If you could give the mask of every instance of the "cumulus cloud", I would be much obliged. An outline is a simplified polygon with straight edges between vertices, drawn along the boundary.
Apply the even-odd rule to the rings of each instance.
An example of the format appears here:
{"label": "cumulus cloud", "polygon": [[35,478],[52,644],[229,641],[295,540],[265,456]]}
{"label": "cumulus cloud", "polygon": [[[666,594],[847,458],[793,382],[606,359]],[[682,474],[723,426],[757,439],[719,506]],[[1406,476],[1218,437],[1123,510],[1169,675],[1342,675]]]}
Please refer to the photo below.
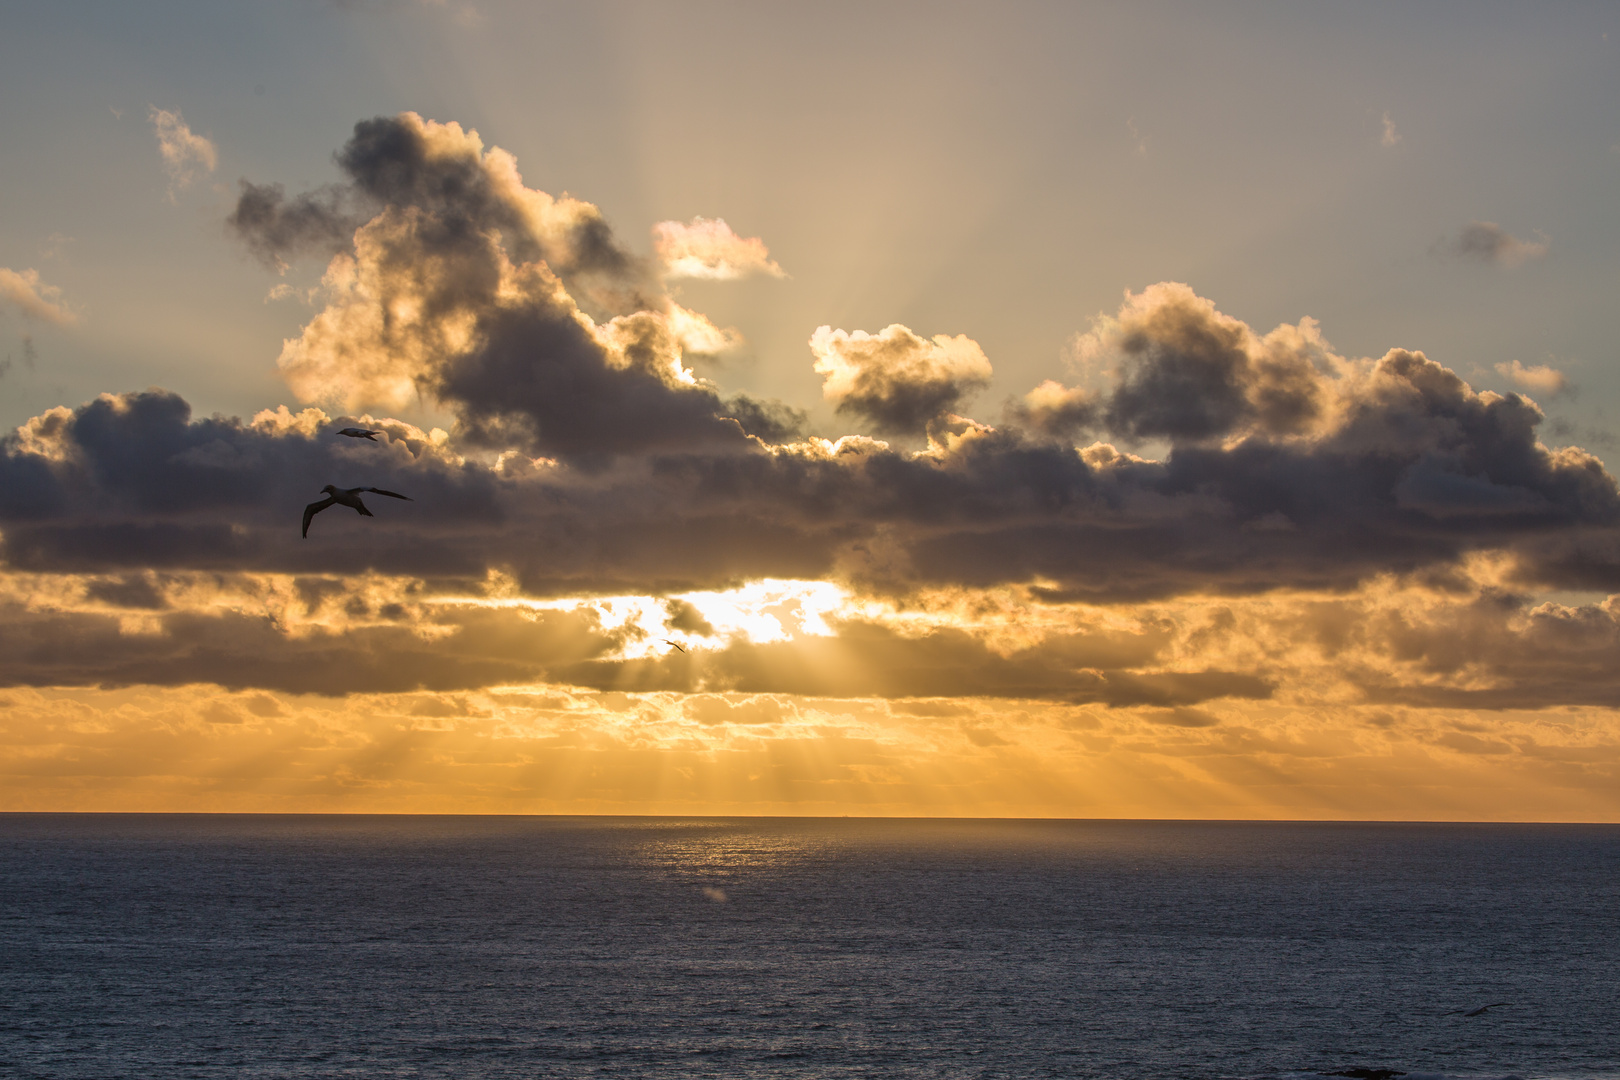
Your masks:
{"label": "cumulus cloud", "polygon": [[1057,438],[1071,438],[1096,426],[1099,416],[1098,397],[1085,389],[1064,387],[1055,380],[1046,380],[1017,400],[1009,403],[1008,414],[1013,423],[1034,432]]}
{"label": "cumulus cloud", "polygon": [[149,119],[153,126],[163,163],[171,183],[171,190],[188,188],[198,177],[213,173],[218,163],[217,148],[211,140],[192,131],[178,110],[170,111],[151,106],[149,110]]}
{"label": "cumulus cloud", "polygon": [[662,448],[743,446],[749,435],[783,438],[800,423],[793,409],[744,397],[726,398],[683,365],[685,352],[707,355],[735,346],[737,338],[659,293],[647,266],[619,245],[595,205],[526,188],[510,154],[484,146],[477,133],[408,114],[362,122],[337,158],[350,183],[289,200],[276,186],[245,183],[230,224],[254,252],[275,264],[304,251],[337,248],[323,281],[325,306],[283,350],[279,366],[301,399],[353,408],[369,405],[397,407],[422,395],[436,399],[460,415],[462,437],[501,449],[521,445],[534,454],[596,459]]}
{"label": "cumulus cloud", "polygon": [[1547,365],[1524,366],[1517,359],[1509,363],[1500,363],[1494,366],[1496,371],[1515,385],[1525,390],[1551,396],[1557,396],[1569,389],[1568,379],[1563,373]]}
{"label": "cumulus cloud", "polygon": [[76,321],[77,316],[64,301],[61,289],[43,282],[35,269],[17,271],[0,266],[0,300],[11,305],[26,317],[40,319],[59,325],[66,325]]}
{"label": "cumulus cloud", "polygon": [[739,237],[723,219],[696,217],[689,223],[674,221],[659,222],[653,226],[654,248],[667,277],[718,280],[733,280],[757,274],[782,278],[786,274],[776,262],[770,259],[768,250],[761,239]]}
{"label": "cumulus cloud", "polygon": [[1304,319],[1296,326],[1281,326],[1261,338],[1240,321],[1225,315],[1183,283],[1160,283],[1127,298],[1117,317],[1103,318],[1077,345],[1082,359],[1112,359],[1117,384],[1108,401],[1105,420],[1111,431],[1129,438],[1196,442],[1250,432],[1272,437],[1307,433],[1323,417],[1325,376],[1318,368],[1332,355],[1314,320]]}
{"label": "cumulus cloud", "polygon": [[1550,239],[1538,232],[1539,241],[1526,241],[1516,238],[1494,222],[1472,221],[1456,235],[1443,241],[1439,248],[1443,253],[1467,260],[1493,264],[1506,268],[1513,268],[1527,262],[1537,261],[1545,257],[1550,249]]}
{"label": "cumulus cloud", "polygon": [[836,403],[837,410],[867,419],[878,431],[904,435],[923,434],[931,422],[956,412],[967,397],[988,385],[992,367],[979,345],[964,335],[924,338],[896,323],[874,335],[863,331],[847,332],[822,325],[809,339],[816,371],[824,377],[823,396]]}

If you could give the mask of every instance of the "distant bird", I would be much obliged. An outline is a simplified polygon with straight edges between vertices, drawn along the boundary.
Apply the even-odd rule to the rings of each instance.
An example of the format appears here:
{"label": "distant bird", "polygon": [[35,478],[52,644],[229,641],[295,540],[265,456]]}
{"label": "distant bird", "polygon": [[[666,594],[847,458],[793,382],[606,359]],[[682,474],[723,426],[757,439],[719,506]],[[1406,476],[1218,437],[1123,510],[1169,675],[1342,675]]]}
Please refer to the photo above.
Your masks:
{"label": "distant bird", "polygon": [[1485,1005],[1470,1011],[1458,1010],[1454,1010],[1441,1014],[1446,1016],[1453,1015],[1462,1015],[1466,1017],[1472,1017],[1481,1015],[1493,1008],[1510,1005],[1513,1003],[1492,1003],[1494,1004]]}
{"label": "distant bird", "polygon": [[686,651],[684,647],[679,643],[670,639],[663,639],[665,643],[672,646],[680,652],[685,653]]}
{"label": "distant bird", "polygon": [[377,442],[375,436],[384,432],[380,429],[374,430],[355,427],[348,427],[335,432],[340,435],[355,438],[362,438],[370,441]]}
{"label": "distant bird", "polygon": [[320,501],[307,505],[303,512],[302,535],[307,538],[309,525],[314,515],[333,505],[344,505],[354,509],[364,516],[374,516],[364,505],[358,496],[363,491],[404,500],[411,501],[410,497],[375,487],[358,487],[350,489],[339,489],[329,484],[321,489],[328,493],[328,497]]}

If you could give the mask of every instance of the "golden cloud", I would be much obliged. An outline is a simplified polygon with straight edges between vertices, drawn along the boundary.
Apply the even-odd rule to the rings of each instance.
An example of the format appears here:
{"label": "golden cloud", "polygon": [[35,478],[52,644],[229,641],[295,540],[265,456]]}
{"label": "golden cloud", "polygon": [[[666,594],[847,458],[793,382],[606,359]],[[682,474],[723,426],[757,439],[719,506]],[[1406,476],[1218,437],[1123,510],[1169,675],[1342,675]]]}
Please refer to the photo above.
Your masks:
{"label": "golden cloud", "polygon": [[653,226],[654,248],[668,278],[686,278],[716,280],[733,280],[753,275],[785,277],[785,272],[769,255],[766,245],[758,237],[742,238],[722,219],[696,217],[689,223],[674,221],[659,222]]}

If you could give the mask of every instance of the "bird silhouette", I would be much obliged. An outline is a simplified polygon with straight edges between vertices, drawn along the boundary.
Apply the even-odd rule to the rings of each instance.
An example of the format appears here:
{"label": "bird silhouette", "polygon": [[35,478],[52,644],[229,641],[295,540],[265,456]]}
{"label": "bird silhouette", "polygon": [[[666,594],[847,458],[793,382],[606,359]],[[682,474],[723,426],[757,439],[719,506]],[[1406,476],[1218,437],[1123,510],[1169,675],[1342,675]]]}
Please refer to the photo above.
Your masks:
{"label": "bird silhouette", "polygon": [[376,442],[375,436],[383,433],[381,429],[374,430],[355,427],[347,427],[336,432],[338,435],[364,439]]}
{"label": "bird silhouette", "polygon": [[354,509],[364,516],[374,516],[364,505],[359,496],[363,491],[413,502],[410,497],[375,487],[358,487],[350,489],[339,489],[329,483],[321,489],[329,494],[326,498],[308,505],[304,508],[302,523],[302,536],[307,539],[309,525],[314,515],[333,505],[344,505]]}
{"label": "bird silhouette", "polygon": [[672,646],[680,652],[685,653],[686,649],[679,643],[670,639],[663,639],[665,643]]}
{"label": "bird silhouette", "polygon": [[1481,1015],[1487,1012],[1487,1010],[1512,1004],[1513,1003],[1495,1003],[1479,1007],[1470,1011],[1460,1010],[1452,1010],[1441,1015],[1462,1015],[1466,1017],[1472,1017]]}

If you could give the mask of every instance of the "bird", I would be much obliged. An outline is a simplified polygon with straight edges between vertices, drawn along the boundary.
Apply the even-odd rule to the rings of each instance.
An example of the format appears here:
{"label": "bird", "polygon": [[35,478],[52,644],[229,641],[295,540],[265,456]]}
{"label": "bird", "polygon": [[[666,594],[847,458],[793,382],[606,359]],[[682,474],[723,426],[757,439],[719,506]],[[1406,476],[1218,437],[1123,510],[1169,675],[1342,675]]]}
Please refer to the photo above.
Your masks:
{"label": "bird", "polygon": [[1490,1009],[1509,1005],[1513,1003],[1492,1003],[1494,1004],[1485,1005],[1470,1011],[1460,1010],[1453,1010],[1441,1015],[1462,1015],[1466,1017],[1472,1017],[1482,1015]]}
{"label": "bird", "polygon": [[338,435],[365,439],[369,441],[376,442],[375,436],[384,432],[380,429],[374,430],[355,427],[347,427],[336,432]]}
{"label": "bird", "polygon": [[410,497],[375,487],[358,487],[350,489],[339,489],[329,483],[321,489],[329,494],[327,498],[307,505],[304,510],[302,524],[302,536],[307,539],[309,525],[314,515],[333,505],[344,505],[354,509],[364,516],[374,516],[365,506],[359,497],[363,491],[414,502]]}
{"label": "bird", "polygon": [[687,650],[679,643],[670,639],[663,639],[665,643],[673,647],[684,654]]}

